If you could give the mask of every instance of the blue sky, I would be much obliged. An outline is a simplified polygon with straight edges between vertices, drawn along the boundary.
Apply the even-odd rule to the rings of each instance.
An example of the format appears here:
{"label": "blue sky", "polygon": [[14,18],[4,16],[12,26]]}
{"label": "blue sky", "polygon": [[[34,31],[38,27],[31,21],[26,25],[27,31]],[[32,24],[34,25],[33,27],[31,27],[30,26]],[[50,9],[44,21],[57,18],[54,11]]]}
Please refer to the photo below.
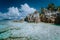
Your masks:
{"label": "blue sky", "polygon": [[46,7],[47,5],[47,4],[51,3],[55,3],[56,5],[60,5],[60,0],[0,0],[0,11],[3,12],[7,12],[7,8],[11,7],[12,6],[16,7],[20,7],[20,5],[26,3],[30,6],[35,8],[38,9],[41,7]]}
{"label": "blue sky", "polygon": [[38,10],[42,7],[43,9],[43,7],[47,7],[49,3],[53,3],[57,6],[59,6],[60,4],[60,0],[0,0],[0,19],[6,18],[11,19],[16,19],[17,18],[18,19],[22,17],[24,17],[28,14],[32,13],[37,10]]}

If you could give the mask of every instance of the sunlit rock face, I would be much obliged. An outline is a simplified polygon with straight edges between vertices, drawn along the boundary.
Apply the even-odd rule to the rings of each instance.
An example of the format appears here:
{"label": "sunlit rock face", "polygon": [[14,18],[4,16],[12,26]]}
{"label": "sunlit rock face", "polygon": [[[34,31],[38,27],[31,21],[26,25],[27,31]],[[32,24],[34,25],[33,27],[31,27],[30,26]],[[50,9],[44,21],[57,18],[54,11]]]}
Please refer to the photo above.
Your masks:
{"label": "sunlit rock face", "polygon": [[[25,40],[60,40],[60,26],[55,25],[46,23],[32,23],[22,22],[24,23],[16,22],[7,22],[10,23],[6,26],[8,27],[5,27],[6,23],[4,26],[2,26],[0,30],[3,30],[5,32],[0,31],[1,32],[2,32],[0,35],[0,39],[6,39],[4,40],[12,39],[16,40],[16,39],[20,40],[18,39]],[[1,25],[0,24],[0,26],[1,26]],[[8,30],[5,30],[6,29]]]}

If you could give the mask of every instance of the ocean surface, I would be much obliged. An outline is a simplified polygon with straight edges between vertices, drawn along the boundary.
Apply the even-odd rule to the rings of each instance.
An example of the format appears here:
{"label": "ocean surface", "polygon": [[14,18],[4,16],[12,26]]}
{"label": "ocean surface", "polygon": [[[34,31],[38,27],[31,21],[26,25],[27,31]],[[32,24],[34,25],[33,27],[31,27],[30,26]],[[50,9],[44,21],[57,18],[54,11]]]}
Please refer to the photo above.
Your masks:
{"label": "ocean surface", "polygon": [[[0,39],[5,39],[11,37],[12,38],[21,37],[19,38],[25,38],[31,40],[60,40],[60,26],[58,25],[56,25],[48,23],[41,23],[43,22],[37,23],[32,23],[22,22],[24,23],[9,21],[11,20],[1,20],[0,23]],[[24,40],[25,40],[26,39],[24,39]]]}

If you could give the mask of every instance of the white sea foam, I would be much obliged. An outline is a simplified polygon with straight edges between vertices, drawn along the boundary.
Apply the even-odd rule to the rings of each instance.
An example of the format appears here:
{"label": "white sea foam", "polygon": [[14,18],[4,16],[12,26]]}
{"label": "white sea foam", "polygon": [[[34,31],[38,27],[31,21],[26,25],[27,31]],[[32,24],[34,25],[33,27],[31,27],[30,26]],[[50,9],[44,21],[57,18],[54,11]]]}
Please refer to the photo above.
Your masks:
{"label": "white sea foam", "polygon": [[[11,22],[9,23],[10,27],[8,27],[8,30],[6,32],[0,34],[0,40],[1,38],[8,38],[8,37],[22,37],[25,38],[25,37],[28,38],[29,40],[60,40],[60,26],[52,25],[52,24],[48,24],[48,23],[27,23],[27,22],[24,22],[24,23],[19,23],[19,22]],[[1,30],[3,30],[1,29]],[[7,27],[6,27],[7,28]],[[2,35],[2,36],[1,36]]]}

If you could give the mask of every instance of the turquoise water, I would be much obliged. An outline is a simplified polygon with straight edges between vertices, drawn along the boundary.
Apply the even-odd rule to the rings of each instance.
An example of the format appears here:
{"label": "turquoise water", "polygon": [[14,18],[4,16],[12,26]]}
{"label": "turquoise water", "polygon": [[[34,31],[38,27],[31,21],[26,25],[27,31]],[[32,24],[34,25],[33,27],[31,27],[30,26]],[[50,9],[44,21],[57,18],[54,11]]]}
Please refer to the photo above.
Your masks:
{"label": "turquoise water", "polygon": [[21,37],[25,38],[26,37],[30,40],[60,40],[60,26],[52,24],[46,23],[32,23],[22,22],[24,23],[10,21],[0,21],[0,39],[3,39],[11,37]]}

